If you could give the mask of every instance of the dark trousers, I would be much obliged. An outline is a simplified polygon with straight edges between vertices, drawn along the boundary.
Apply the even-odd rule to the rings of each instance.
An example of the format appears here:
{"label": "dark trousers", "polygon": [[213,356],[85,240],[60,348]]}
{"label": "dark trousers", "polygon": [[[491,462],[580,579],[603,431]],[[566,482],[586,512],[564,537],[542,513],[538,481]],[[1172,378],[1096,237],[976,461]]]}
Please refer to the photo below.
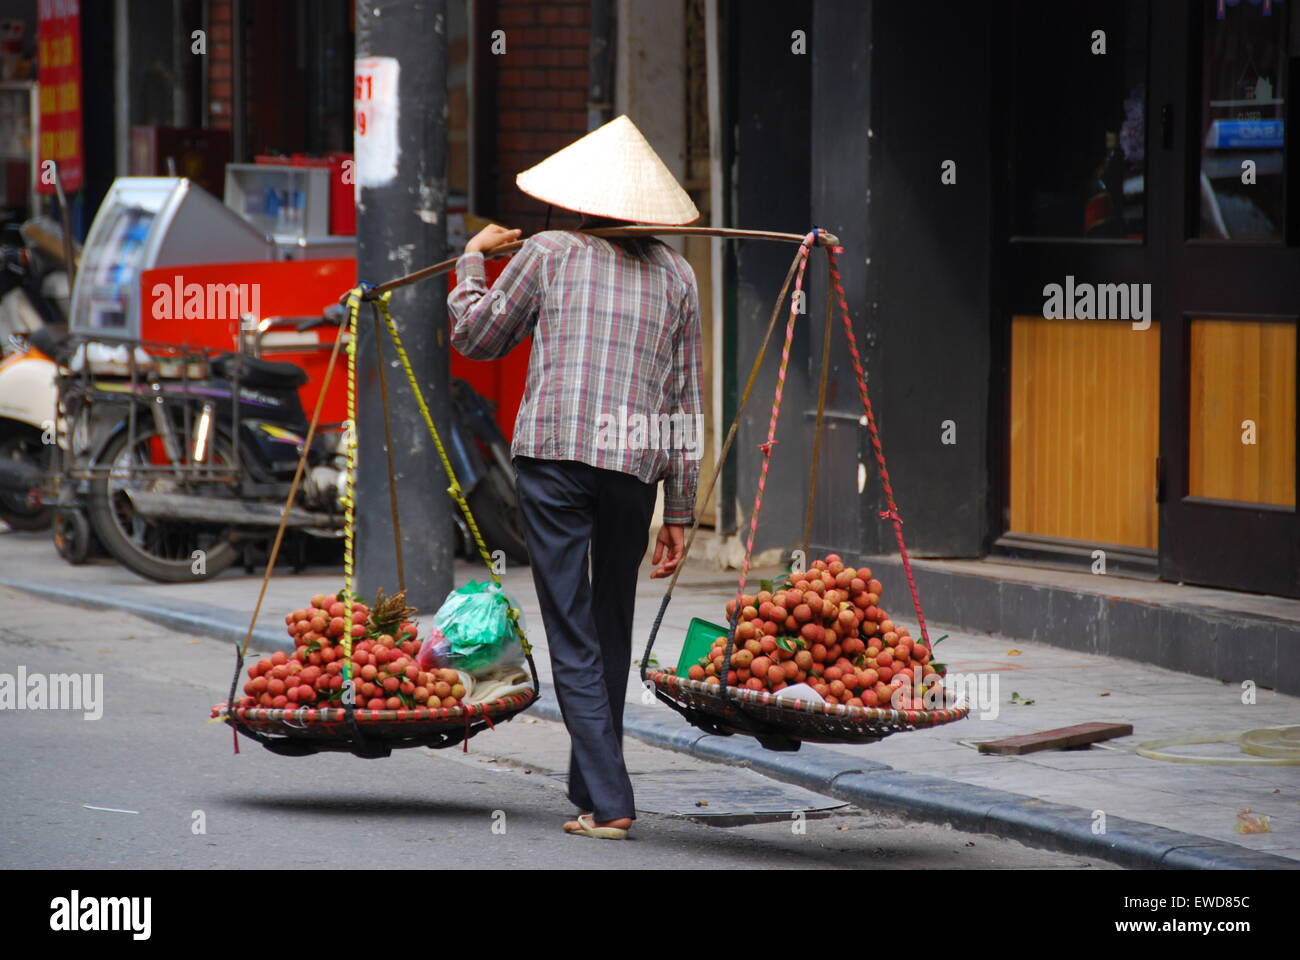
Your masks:
{"label": "dark trousers", "polygon": [[593,811],[596,822],[635,816],[632,787],[622,755],[623,710],[631,663],[632,627],[637,573],[647,548],[649,525],[656,497],[656,487],[628,474],[596,468],[582,463],[515,457],[518,501],[551,658],[554,688],[571,741],[568,796],[579,809]]}

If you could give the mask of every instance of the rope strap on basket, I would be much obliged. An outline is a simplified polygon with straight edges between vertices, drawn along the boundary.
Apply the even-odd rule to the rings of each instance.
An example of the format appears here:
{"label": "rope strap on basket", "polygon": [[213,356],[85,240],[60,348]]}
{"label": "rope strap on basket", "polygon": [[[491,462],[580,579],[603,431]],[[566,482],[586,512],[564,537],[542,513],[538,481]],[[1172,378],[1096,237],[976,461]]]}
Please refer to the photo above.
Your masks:
{"label": "rope strap on basket", "polygon": [[[376,347],[382,364],[382,343],[378,334],[381,329],[387,330],[449,481],[448,491],[463,514],[492,582],[500,589],[504,586],[492,563],[491,556],[441,440],[390,311],[391,290],[378,292],[364,283],[346,294],[347,318],[335,340],[315,408],[267,562],[257,600],[245,637],[236,648],[236,662],[227,705],[227,721],[233,727],[236,754],[240,732],[266,745],[275,746],[267,737],[240,721],[235,712],[237,686],[266,593],[281,548],[288,521],[303,476],[340,349],[346,338],[347,348],[345,474],[340,502],[344,512],[344,600],[349,609],[354,601],[356,504],[355,489],[358,442],[356,424],[356,374],[357,334],[361,304],[368,301],[383,325],[376,324]],[[366,756],[386,755],[382,745],[368,744],[357,722],[351,632],[346,630],[341,638],[343,687],[342,697],[345,720],[358,746],[354,751]],[[535,692],[540,686],[530,644],[521,623],[519,608],[507,605],[508,615],[532,674]],[[391,446],[391,431],[385,394],[385,437]],[[396,482],[389,449],[389,491]],[[397,516],[395,498],[391,498],[396,529]]]}
{"label": "rope strap on basket", "polygon": [[908,584],[917,617],[919,630],[926,649],[931,649],[927,628],[902,529],[903,523],[896,504],[882,446],[867,387],[867,383],[837,262],[837,254],[844,252],[841,246],[827,247],[827,254],[830,279],[838,301],[857,383],[888,507],[880,516],[892,522],[906,579]]}
{"label": "rope strap on basket", "polygon": [[[391,291],[386,291],[371,301],[382,316],[400,362],[418,406],[421,416],[432,439],[449,482],[447,492],[455,500],[465,519],[479,554],[494,584],[499,588],[504,586],[494,567],[488,548],[457,479],[453,468],[424,397],[412,366],[389,308]],[[520,610],[508,605],[508,614],[526,656],[531,658],[532,649],[519,620]]]}
{"label": "rope strap on basket", "polygon": [[[756,355],[729,428],[704,491],[702,501],[707,502],[711,497],[733,444],[779,319],[781,308],[803,257],[802,246],[791,262],[770,316],[768,325]],[[678,580],[689,556],[703,518],[703,513],[697,510],[694,522],[685,540],[682,556],[667,586],[649,633],[644,653],[640,663],[640,678],[643,684],[652,687],[647,678],[647,671],[656,638]],[[656,697],[672,708],[681,712],[683,708],[662,691],[655,688]]]}
{"label": "rope strap on basket", "polygon": [[[892,522],[923,645],[929,650],[932,646],[902,529],[903,522],[897,506],[868,389],[865,373],[837,261],[844,249],[835,243],[819,243],[820,228],[815,227],[804,238],[776,305],[779,310],[793,274],[794,286],[766,440],[758,446],[763,456],[733,608],[730,615],[719,680],[721,699],[731,699],[727,675],[735,642],[735,635],[751,563],[773,449],[777,444],[776,434],[796,322],[799,313],[809,253],[814,245],[827,245],[829,287],[827,297],[814,450],[804,530],[804,549],[806,553],[811,532],[812,506],[817,474],[815,460],[819,452],[829,366],[829,338],[834,307],[838,304],[867,425],[888,509],[880,513],[881,518]],[[646,667],[661,621],[683,563],[679,563],[652,628],[642,665],[642,679],[646,680]],[[765,340],[745,392],[745,401],[767,344]],[[660,699],[681,710],[681,706],[657,688]],[[740,410],[727,438],[728,448],[738,425]],[[715,481],[726,455],[725,447],[714,474]]]}
{"label": "rope strap on basket", "polygon": [[[344,577],[343,600],[349,619],[352,615],[354,596],[355,531],[355,486],[357,443],[356,434],[356,356],[359,313],[363,290],[357,287],[348,296],[348,322],[346,330],[339,330],[340,337],[348,332],[346,395],[345,471],[344,490],[340,499],[344,509]],[[342,638],[343,660],[343,704],[348,725],[357,733],[355,714],[356,691],[353,671],[351,630],[344,630]]]}
{"label": "rope strap on basket", "polygon": [[[892,522],[903,568],[917,617],[919,630],[925,647],[931,649],[928,632],[902,529],[903,522],[896,503],[867,386],[866,378],[837,261],[837,254],[843,251],[843,247],[831,246],[826,248],[830,283],[839,306],[857,384],[888,508],[879,515]],[[737,623],[741,607],[763,500],[772,447],[776,442],[776,432],[798,304],[792,301],[781,363],[778,373],[773,406],[766,442],[759,445],[763,457],[745,551],[729,626],[720,680],[724,699],[728,686],[726,674],[729,668]],[[808,250],[819,230],[815,227],[801,249],[802,256],[795,282],[795,298],[799,297],[805,272]],[[827,366],[823,363],[819,402],[819,421],[821,415]],[[809,498],[816,493],[810,489]]]}
{"label": "rope strap on basket", "polygon": [[[360,305],[363,300],[369,302],[389,336],[449,482],[447,492],[458,505],[472,534],[476,547],[492,581],[500,589],[504,585],[494,568],[488,548],[458,481],[452,464],[439,434],[390,310],[391,290],[376,294],[361,285],[348,294],[349,325],[355,334],[349,339],[347,393],[348,430],[346,439],[347,467],[346,492],[342,500],[345,510],[344,592],[349,610],[353,601],[355,504],[355,475],[357,446],[356,413],[356,335]],[[355,727],[350,701],[354,702],[351,668],[351,636],[345,631],[344,644],[344,702],[351,724]],[[519,620],[520,610],[507,603],[508,616],[527,660],[536,685],[538,678],[533,662],[531,645]],[[383,344],[377,335],[375,346],[381,365]],[[389,488],[395,485],[390,453]],[[382,328],[377,322],[376,333]]]}
{"label": "rope strap on basket", "polygon": [[243,641],[236,648],[236,660],[227,705],[227,720],[232,728],[234,752],[239,754],[239,736],[241,732],[264,745],[270,742],[262,734],[241,723],[235,714],[238,682],[272,575],[281,549],[288,522],[306,467],[310,450],[320,421],[328,386],[332,380],[340,351],[347,329],[340,329],[331,350],[323,381],[299,458],[268,558],[254,608]]}
{"label": "rope strap on basket", "polygon": [[766,481],[770,465],[773,446],[777,444],[776,433],[795,326],[803,301],[802,288],[810,251],[816,240],[818,231],[815,227],[805,238],[800,247],[798,268],[796,273],[780,363],[778,368],[774,399],[766,441],[758,446],[763,456],[749,531],[733,608],[729,618],[727,638],[719,680],[722,697],[726,699],[728,695],[728,676],[738,620],[741,611],[744,588],[752,560],[752,553],[765,492]]}

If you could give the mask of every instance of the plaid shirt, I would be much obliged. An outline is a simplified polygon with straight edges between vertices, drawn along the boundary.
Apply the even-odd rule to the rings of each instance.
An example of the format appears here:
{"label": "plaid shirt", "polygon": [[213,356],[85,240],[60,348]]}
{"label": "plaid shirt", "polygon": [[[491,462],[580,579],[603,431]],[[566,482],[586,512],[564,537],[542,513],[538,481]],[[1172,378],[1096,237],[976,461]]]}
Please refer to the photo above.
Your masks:
{"label": "plaid shirt", "polygon": [[465,253],[456,264],[458,284],[448,297],[453,345],[465,357],[481,360],[501,357],[533,333],[528,376],[512,443],[513,454],[549,460],[572,460],[637,476],[644,483],[665,480],[664,523],[692,524],[703,438],[699,299],[693,270],[683,257],[661,242],[649,242],[641,260],[608,241],[575,232],[547,231],[532,236],[511,260],[489,292],[481,253]]}

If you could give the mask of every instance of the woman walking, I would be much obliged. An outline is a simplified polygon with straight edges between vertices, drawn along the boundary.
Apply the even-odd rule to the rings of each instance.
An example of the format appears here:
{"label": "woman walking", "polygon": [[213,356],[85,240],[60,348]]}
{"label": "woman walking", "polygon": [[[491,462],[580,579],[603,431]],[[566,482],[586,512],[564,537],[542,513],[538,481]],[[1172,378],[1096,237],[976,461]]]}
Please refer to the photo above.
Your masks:
{"label": "woman walking", "polygon": [[[492,224],[470,240],[457,264],[458,285],[449,296],[453,346],[469,359],[499,358],[532,334],[528,375],[512,441],[519,505],[550,652],[554,686],[571,742],[568,795],[581,813],[563,825],[571,834],[624,839],[635,817],[632,787],[622,755],[623,710],[630,669],[636,575],[643,559],[659,481],[664,483],[663,523],[655,543],[652,578],[671,575],[682,558],[685,527],[692,524],[702,432],[699,305],[694,272],[682,256],[655,239],[606,240],[570,231],[545,231],[528,239],[489,290],[482,256],[521,233]],[[583,226],[641,223],[679,226],[699,218],[693,203],[631,121],[621,116],[517,176],[519,189],[551,205],[583,214]]]}

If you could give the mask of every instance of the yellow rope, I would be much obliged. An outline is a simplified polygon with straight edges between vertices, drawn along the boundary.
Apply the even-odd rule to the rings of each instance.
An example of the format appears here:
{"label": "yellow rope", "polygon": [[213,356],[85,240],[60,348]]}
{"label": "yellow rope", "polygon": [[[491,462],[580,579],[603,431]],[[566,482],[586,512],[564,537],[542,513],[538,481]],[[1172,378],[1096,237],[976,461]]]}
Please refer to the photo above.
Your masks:
{"label": "yellow rope", "polygon": [[347,351],[347,412],[345,492],[341,499],[344,507],[344,581],[343,600],[346,610],[346,627],[342,636],[344,692],[345,702],[349,699],[355,704],[355,693],[352,670],[352,616],[353,608],[355,503],[354,497],[357,443],[355,394],[356,390],[356,355],[358,320],[363,290],[357,287],[348,296],[349,315],[346,326],[339,330],[338,336],[348,336]]}
{"label": "yellow rope", "polygon": [[[493,566],[486,544],[456,477],[453,467],[439,435],[395,323],[389,309],[390,292],[386,292],[375,300],[384,319],[398,357],[412,390],[422,417],[434,444],[449,482],[448,493],[455,500],[463,515],[470,530],[477,549],[493,582],[499,587],[503,585]],[[507,612],[520,639],[522,648],[526,655],[531,655],[531,647],[519,620],[520,610],[510,605]]]}
{"label": "yellow rope", "polygon": [[345,543],[344,560],[344,602],[350,607],[353,601],[354,570],[355,480],[357,445],[356,402],[356,333],[361,300],[359,290],[354,290],[349,296],[349,319],[346,331],[340,331],[340,335],[348,334],[347,355],[347,385],[346,396],[347,416],[345,484],[345,494],[341,499],[344,506],[345,515],[344,534]]}

